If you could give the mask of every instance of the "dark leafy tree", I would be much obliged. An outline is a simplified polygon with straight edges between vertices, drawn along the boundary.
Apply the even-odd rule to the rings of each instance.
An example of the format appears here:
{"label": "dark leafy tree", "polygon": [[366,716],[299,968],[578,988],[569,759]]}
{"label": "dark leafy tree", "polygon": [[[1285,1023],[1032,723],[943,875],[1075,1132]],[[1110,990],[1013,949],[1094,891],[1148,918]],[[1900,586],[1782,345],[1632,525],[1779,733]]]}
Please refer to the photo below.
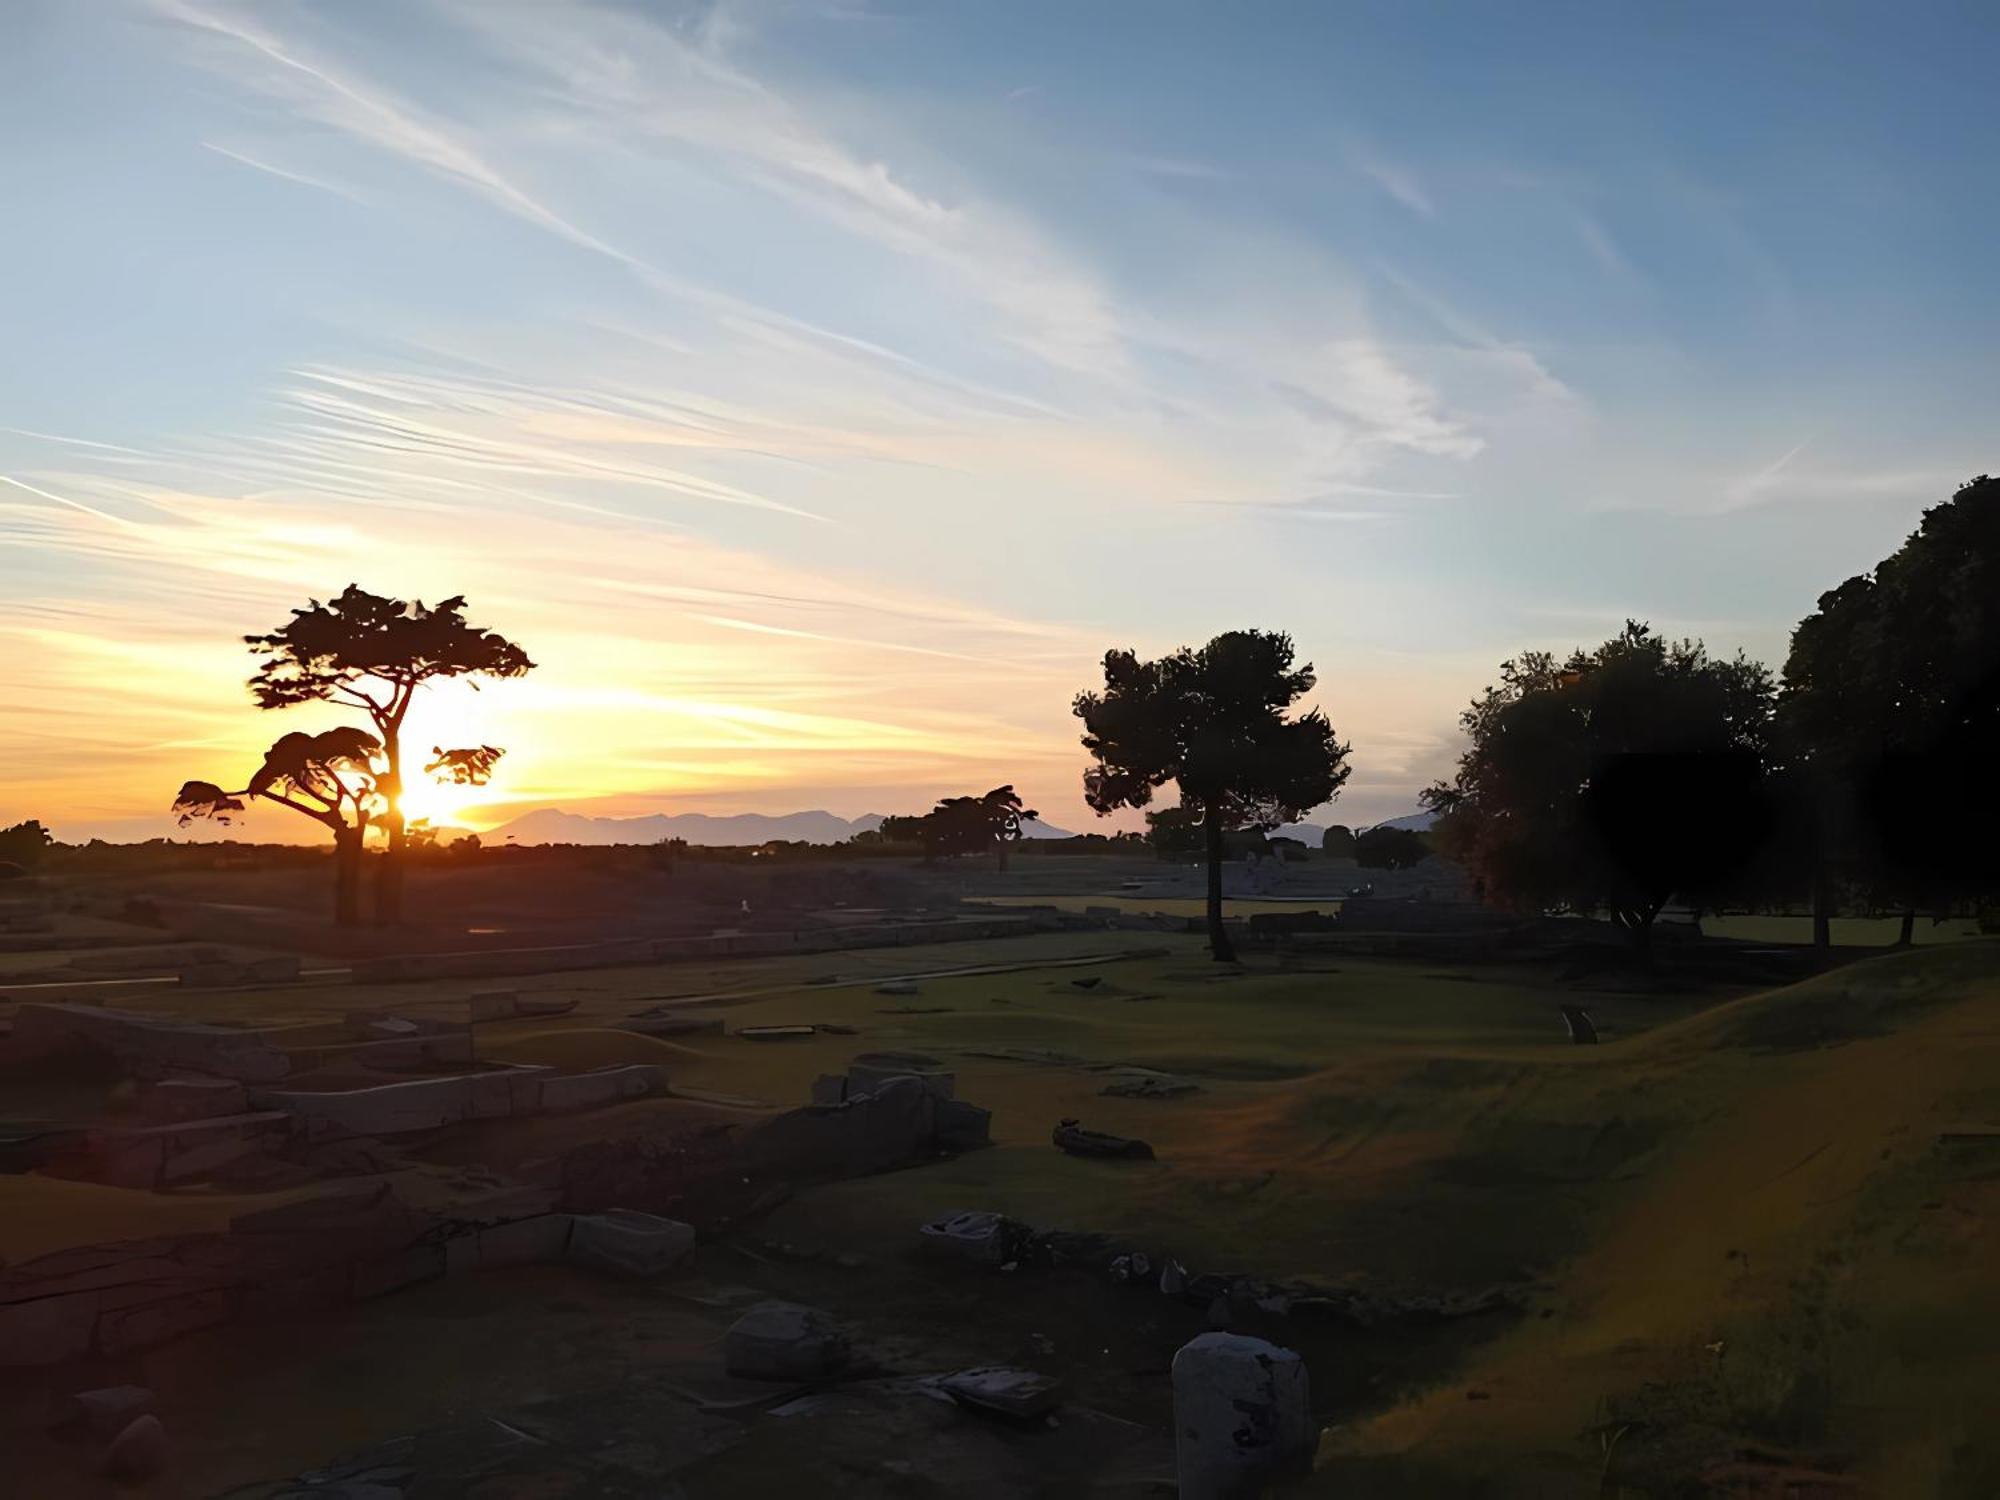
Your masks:
{"label": "dark leafy tree", "polygon": [[1461,716],[1470,741],[1453,782],[1427,790],[1423,801],[1441,816],[1435,832],[1446,852],[1466,865],[1479,891],[1498,904],[1533,910],[1605,911],[1644,948],[1659,910],[1676,894],[1699,908],[1737,890],[1770,838],[1773,816],[1768,772],[1774,691],[1766,669],[1742,657],[1713,659],[1699,642],[1666,640],[1630,621],[1622,632],[1593,651],[1577,651],[1560,661],[1548,653],[1529,653],[1503,664],[1500,680]]}
{"label": "dark leafy tree", "polygon": [[290,809],[326,826],[335,838],[335,921],[341,925],[355,925],[360,919],[360,876],[366,830],[384,806],[379,782],[383,748],[376,738],[359,729],[342,726],[316,735],[295,732],[279,738],[244,788],[233,792],[209,781],[189,781],[183,785],[172,806],[182,827],[199,818],[227,824],[246,810],[247,800],[262,799]]}
{"label": "dark leafy tree", "polygon": [[884,844],[917,846],[925,843],[925,815],[891,815],[885,817],[871,835],[867,833],[855,835],[856,841],[867,840]]}
{"label": "dark leafy tree", "polygon": [[309,702],[333,702],[365,711],[382,746],[383,765],[378,785],[388,846],[376,889],[376,920],[392,924],[401,918],[406,821],[401,802],[404,779],[400,733],[413,699],[426,684],[443,679],[520,676],[535,666],[518,644],[464,620],[464,598],[454,596],[433,607],[369,593],[352,584],[334,599],[293,611],[291,621],[268,634],[245,636],[245,643],[262,658],[249,682],[260,708],[282,708]]}
{"label": "dark leafy tree", "polygon": [[1196,810],[1176,807],[1147,811],[1144,816],[1147,827],[1146,840],[1160,859],[1176,862],[1189,861],[1203,856],[1204,848],[1201,818]]}
{"label": "dark leafy tree", "polygon": [[1167,782],[1177,784],[1180,807],[1200,821],[1207,872],[1207,920],[1212,956],[1222,962],[1235,957],[1222,919],[1222,867],[1226,829],[1270,829],[1334,799],[1348,775],[1347,753],[1325,716],[1316,710],[1292,719],[1285,715],[1316,682],[1310,665],[1295,667],[1295,647],[1287,634],[1254,631],[1221,634],[1199,649],[1187,648],[1148,662],[1123,649],[1105,654],[1103,691],[1078,694],[1072,710],[1084,723],[1083,745],[1095,761],[1084,773],[1085,799],[1100,816],[1121,808],[1144,808]]}
{"label": "dark leafy tree", "polygon": [[1903,942],[1910,939],[1915,910],[1976,902],[2000,885],[1990,853],[2000,839],[2000,803],[1991,771],[2000,761],[2000,480],[1982,476],[1961,487],[1951,500],[1926,511],[1917,530],[1871,573],[1851,579],[1826,594],[1793,634],[1781,701],[1781,726],[1811,819],[1817,943],[1828,942],[1827,918],[1836,892],[1904,908]]}
{"label": "dark leafy tree", "polygon": [[45,826],[37,820],[28,820],[0,830],[0,859],[19,866],[25,871],[34,869],[54,842],[53,836]]}
{"label": "dark leafy tree", "polygon": [[928,858],[995,852],[1000,869],[1006,869],[1007,846],[1023,838],[1023,824],[1039,815],[1027,807],[1011,785],[1004,785],[977,797],[944,798],[920,823]]}
{"label": "dark leafy tree", "polygon": [[1351,839],[1351,845],[1358,864],[1367,868],[1398,870],[1414,867],[1432,854],[1428,841],[1421,834],[1409,829],[1381,825],[1366,830]]}
{"label": "dark leafy tree", "polygon": [[1345,825],[1334,824],[1326,828],[1322,836],[1322,851],[1334,858],[1355,858],[1356,836],[1351,828]]}
{"label": "dark leafy tree", "polygon": [[482,786],[488,783],[495,765],[505,752],[492,745],[448,750],[434,746],[432,760],[425,765],[425,772],[441,782],[464,786]]}
{"label": "dark leafy tree", "polygon": [[689,845],[684,837],[670,836],[660,840],[652,846],[651,859],[653,866],[661,871],[670,879],[676,875],[681,861],[685,858]]}

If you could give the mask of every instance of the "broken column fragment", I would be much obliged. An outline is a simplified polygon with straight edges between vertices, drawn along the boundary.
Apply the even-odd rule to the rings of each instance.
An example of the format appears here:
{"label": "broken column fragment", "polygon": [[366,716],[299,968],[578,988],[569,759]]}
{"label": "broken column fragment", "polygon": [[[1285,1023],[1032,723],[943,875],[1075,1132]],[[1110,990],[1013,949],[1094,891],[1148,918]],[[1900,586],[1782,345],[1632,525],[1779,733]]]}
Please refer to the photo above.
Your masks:
{"label": "broken column fragment", "polygon": [[1178,1492],[1182,1500],[1229,1500],[1260,1495],[1270,1481],[1307,1470],[1314,1449],[1306,1368],[1298,1353],[1250,1336],[1213,1332],[1196,1337],[1177,1352],[1172,1363]]}
{"label": "broken column fragment", "polygon": [[1075,1118],[1064,1118],[1052,1133],[1052,1144],[1069,1155],[1126,1160],[1152,1160],[1156,1157],[1150,1145],[1142,1140],[1122,1137],[1085,1128]]}

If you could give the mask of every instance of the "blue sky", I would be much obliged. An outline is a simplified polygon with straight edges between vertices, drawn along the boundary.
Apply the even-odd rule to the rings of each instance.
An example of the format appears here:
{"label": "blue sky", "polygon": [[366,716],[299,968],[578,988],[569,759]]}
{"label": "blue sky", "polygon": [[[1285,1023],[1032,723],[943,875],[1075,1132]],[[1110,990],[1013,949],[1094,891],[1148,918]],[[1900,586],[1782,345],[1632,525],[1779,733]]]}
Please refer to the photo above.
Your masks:
{"label": "blue sky", "polygon": [[440,694],[428,727],[510,745],[485,803],[435,809],[477,823],[549,801],[595,811],[897,810],[1011,779],[1055,822],[1086,827],[1069,701],[1108,644],[1160,650],[1242,624],[1289,629],[1321,672],[1317,699],[1355,750],[1339,820],[1403,813],[1455,754],[1457,712],[1511,653],[1603,639],[1627,614],[1773,660],[1820,591],[1870,564],[1993,455],[1996,21],[1985,7],[725,3],[720,5],[26,1],[0,18],[0,271],[9,289],[0,409],[0,655],[13,709],[0,728],[0,816],[48,816],[64,834],[152,832],[181,778],[228,779],[286,724],[247,712],[237,637],[345,584],[473,599],[475,615],[528,643],[542,670],[479,696]]}

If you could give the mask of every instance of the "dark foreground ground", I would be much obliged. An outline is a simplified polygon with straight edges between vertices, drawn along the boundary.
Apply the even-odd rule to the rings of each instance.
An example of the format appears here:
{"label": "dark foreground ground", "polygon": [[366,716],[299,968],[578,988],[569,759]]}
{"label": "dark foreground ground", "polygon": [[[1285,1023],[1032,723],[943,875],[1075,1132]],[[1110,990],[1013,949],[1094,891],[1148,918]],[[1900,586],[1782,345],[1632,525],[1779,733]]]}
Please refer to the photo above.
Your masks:
{"label": "dark foreground ground", "polygon": [[[1993,1495],[2000,1485],[1987,1393],[2000,1388],[1998,949],[1974,942],[1875,957],[1775,986],[1765,968],[1668,956],[1649,974],[1545,949],[1399,957],[1329,943],[1250,947],[1239,967],[1208,964],[1193,936],[1096,928],[999,940],[547,974],[504,981],[522,995],[574,1009],[474,1027],[480,1064],[660,1065],[669,1091],[578,1113],[470,1122],[394,1139],[338,1177],[278,1173],[147,1190],[29,1170],[0,1175],[0,1253],[7,1273],[81,1247],[219,1230],[244,1212],[382,1181],[413,1204],[448,1205],[515,1190],[562,1194],[557,1162],[588,1143],[726,1138],[795,1105],[861,1051],[915,1050],[955,1073],[957,1095],[992,1110],[990,1146],[867,1177],[759,1180],[756,1197],[703,1208],[702,1242],[666,1276],[630,1282],[555,1263],[423,1279],[372,1301],[223,1323],[130,1351],[0,1373],[0,1436],[20,1495],[455,1497],[1170,1494],[1170,1359],[1183,1341],[1220,1323],[1304,1352],[1322,1441],[1304,1492],[1348,1496]],[[359,985],[334,976],[266,987],[120,989],[108,1003],[144,1013],[320,1035],[358,1008],[444,1023],[494,980]],[[957,1208],[995,1210],[1042,1229],[1078,1231],[1292,1296],[1169,1297],[1090,1263],[983,1268],[927,1253],[917,1226]],[[774,1295],[820,1308],[849,1328],[856,1356],[842,1380],[779,1387],[723,1373],[721,1336],[744,1307]],[[101,1444],[49,1429],[50,1404],[71,1391],[124,1384],[147,1387],[168,1439],[161,1472],[131,1487],[100,1476]],[[120,1119],[133,1088],[114,1068],[0,1070],[6,1118],[44,1125]],[[983,1363],[1059,1375],[1066,1394],[1052,1421],[1015,1426],[940,1400],[933,1377]],[[1069,1116],[1153,1144],[1153,1162],[1078,1160],[1051,1147],[1050,1127]],[[18,973],[62,953],[162,951],[159,931],[64,915],[61,932],[102,946],[10,954]],[[725,1028],[664,1038],[630,1029],[634,1013],[676,999]],[[1160,1098],[1113,1095],[1123,1067],[1189,1084]],[[1557,1005],[1586,1005],[1605,1040],[1571,1047]],[[321,1087],[392,1081],[319,1057]],[[782,1022],[843,1028],[777,1042],[739,1033]]]}

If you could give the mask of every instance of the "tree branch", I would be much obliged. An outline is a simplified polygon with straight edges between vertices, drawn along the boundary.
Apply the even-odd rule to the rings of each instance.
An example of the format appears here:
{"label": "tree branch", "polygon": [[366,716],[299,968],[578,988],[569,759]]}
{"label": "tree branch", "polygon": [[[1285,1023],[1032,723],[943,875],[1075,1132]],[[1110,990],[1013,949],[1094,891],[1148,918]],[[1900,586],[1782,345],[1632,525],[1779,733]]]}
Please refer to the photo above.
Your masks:
{"label": "tree branch", "polygon": [[345,825],[333,809],[317,810],[267,789],[254,794],[291,809],[337,830]]}

